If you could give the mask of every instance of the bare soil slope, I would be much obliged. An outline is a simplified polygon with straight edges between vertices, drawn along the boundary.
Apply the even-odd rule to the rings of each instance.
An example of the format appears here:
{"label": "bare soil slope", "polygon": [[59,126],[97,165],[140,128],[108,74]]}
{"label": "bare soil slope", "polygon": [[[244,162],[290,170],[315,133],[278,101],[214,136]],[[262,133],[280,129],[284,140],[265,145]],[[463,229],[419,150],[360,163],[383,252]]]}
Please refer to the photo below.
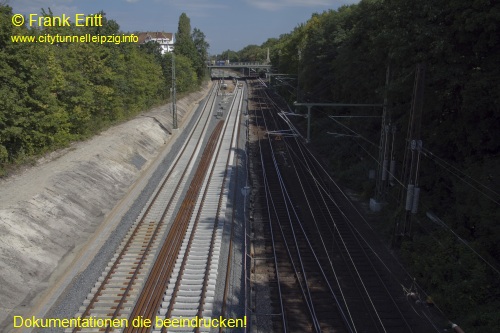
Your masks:
{"label": "bare soil slope", "polygon": [[[170,105],[165,105],[139,116],[132,120],[109,129],[87,141],[73,144],[70,148],[57,151],[39,160],[37,165],[9,178],[0,181],[0,323],[9,319],[12,309],[33,306],[34,299],[51,285],[57,272],[61,273],[69,263],[68,257],[74,256],[86,241],[94,237],[107,215],[166,146],[172,136]],[[199,102],[208,92],[208,85],[199,92],[192,94],[177,102],[178,116],[181,124],[186,122]]]}

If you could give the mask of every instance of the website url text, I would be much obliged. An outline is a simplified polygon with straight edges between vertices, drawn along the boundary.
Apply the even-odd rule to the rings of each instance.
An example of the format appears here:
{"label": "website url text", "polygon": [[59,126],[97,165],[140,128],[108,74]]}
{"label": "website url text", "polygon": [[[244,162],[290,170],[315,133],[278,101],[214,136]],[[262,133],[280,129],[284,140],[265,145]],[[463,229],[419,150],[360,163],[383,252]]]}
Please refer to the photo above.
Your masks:
{"label": "website url text", "polygon": [[43,34],[45,35],[31,36],[23,36],[17,35],[11,36],[11,41],[14,43],[47,43],[51,44],[64,43],[97,43],[101,44],[110,43],[118,44],[125,43],[138,43],[138,36],[133,34],[127,35],[124,34],[120,35],[93,35],[89,34],[79,35],[59,35]]}

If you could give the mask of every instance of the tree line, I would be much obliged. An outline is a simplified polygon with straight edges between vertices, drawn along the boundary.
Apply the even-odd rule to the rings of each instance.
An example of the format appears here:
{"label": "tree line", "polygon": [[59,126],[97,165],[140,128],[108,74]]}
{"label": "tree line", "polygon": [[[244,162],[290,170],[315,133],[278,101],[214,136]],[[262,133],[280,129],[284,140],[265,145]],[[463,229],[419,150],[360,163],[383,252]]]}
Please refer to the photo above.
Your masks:
{"label": "tree line", "polygon": [[[170,54],[161,55],[159,44],[113,43],[13,43],[10,36],[37,36],[46,34],[77,35],[121,35],[120,26],[113,20],[107,20],[104,12],[101,27],[59,27],[29,28],[25,26],[16,27],[11,24],[12,7],[0,3],[0,175],[4,174],[10,166],[27,161],[34,156],[68,145],[72,141],[84,139],[115,123],[128,119],[143,111],[167,101],[170,96],[172,63]],[[204,70],[208,46],[203,33],[198,29],[191,30],[189,18],[183,13],[179,19],[178,31],[176,35],[176,88],[180,94],[195,91],[206,77]],[[42,12],[42,16],[53,16],[49,9]]]}
{"label": "tree line", "polygon": [[[292,106],[294,102],[383,103],[386,96],[388,103],[388,121],[396,128],[394,148],[397,164],[396,177],[401,178],[401,168],[404,152],[408,150],[406,138],[417,64],[422,63],[426,66],[421,124],[421,138],[426,152],[421,158],[419,183],[422,190],[419,211],[414,217],[410,236],[401,237],[394,232],[394,226],[405,212],[401,204],[401,191],[405,189],[396,182],[387,193],[385,210],[379,226],[397,247],[411,272],[450,319],[457,320],[466,332],[495,332],[500,326],[500,195],[500,33],[500,5],[497,1],[395,0],[363,0],[356,4],[314,14],[307,22],[300,24],[291,32],[268,40],[260,46],[250,45],[237,52],[228,50],[223,56],[235,61],[264,61],[269,46],[272,63],[277,73],[288,73],[289,77],[271,81],[273,86]],[[322,153],[333,174],[345,184],[361,193],[366,200],[374,195],[374,181],[368,179],[369,169],[376,169],[381,128],[380,118],[332,118],[328,116],[381,116],[381,109],[327,108],[314,107],[312,129],[314,146]],[[445,222],[446,226],[427,218],[427,212],[431,212]],[[385,84],[388,66],[390,70],[389,85]]]}

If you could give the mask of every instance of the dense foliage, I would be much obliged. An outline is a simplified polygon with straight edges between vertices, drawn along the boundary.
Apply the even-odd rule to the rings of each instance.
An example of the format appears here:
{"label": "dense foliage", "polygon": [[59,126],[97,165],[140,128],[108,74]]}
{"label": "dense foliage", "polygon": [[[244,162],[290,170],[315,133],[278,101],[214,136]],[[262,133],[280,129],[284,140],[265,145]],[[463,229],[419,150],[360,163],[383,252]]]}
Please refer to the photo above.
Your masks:
{"label": "dense foliage", "polygon": [[[407,147],[406,138],[416,65],[423,62],[426,67],[424,105],[421,120],[421,137],[426,152],[421,158],[419,183],[422,189],[419,213],[413,217],[411,237],[401,237],[390,232],[410,270],[450,319],[458,321],[466,332],[497,332],[500,325],[500,195],[500,5],[497,1],[391,0],[363,0],[358,4],[314,14],[308,21],[276,40],[266,42],[271,48],[271,59],[278,72],[291,74],[288,80],[272,81],[277,90],[290,101],[361,103],[382,103],[387,92],[389,121],[397,128],[394,153],[399,166],[396,175],[400,180],[403,155]],[[330,115],[381,115],[381,108],[315,108],[313,112],[313,143],[325,156],[334,174],[348,185],[362,192],[366,200],[374,195],[375,182],[368,179],[368,170],[377,168],[378,148],[381,127],[380,118],[329,118]],[[402,219],[401,185],[396,182],[388,191],[384,222],[386,230],[392,230],[396,222]],[[251,45],[236,54],[249,60],[264,60],[266,46]],[[447,225],[433,222],[425,215],[430,210]],[[390,65],[390,84],[385,88],[386,69]],[[328,131],[341,135],[327,135]]]}
{"label": "dense foliage", "polygon": [[[112,20],[106,20],[104,12],[103,27],[47,27],[42,29],[13,26],[11,22],[12,10],[10,6],[0,4],[0,176],[10,164],[24,161],[29,157],[66,145],[72,141],[93,135],[110,124],[127,119],[156,104],[166,101],[171,85],[171,54],[161,55],[159,44],[113,43],[13,43],[10,36],[35,36],[48,34],[75,35],[121,35],[118,24]],[[196,90],[204,77],[199,63],[208,46],[201,31],[196,30],[192,51],[176,55],[177,91],[181,93]],[[50,11],[44,16],[53,15]]]}
{"label": "dense foliage", "polygon": [[267,50],[270,50],[274,48],[278,42],[278,38],[270,38],[260,46],[253,44],[249,45],[238,51],[228,50],[224,51],[219,55],[213,55],[213,60],[228,60],[231,62],[265,62],[267,55]]}

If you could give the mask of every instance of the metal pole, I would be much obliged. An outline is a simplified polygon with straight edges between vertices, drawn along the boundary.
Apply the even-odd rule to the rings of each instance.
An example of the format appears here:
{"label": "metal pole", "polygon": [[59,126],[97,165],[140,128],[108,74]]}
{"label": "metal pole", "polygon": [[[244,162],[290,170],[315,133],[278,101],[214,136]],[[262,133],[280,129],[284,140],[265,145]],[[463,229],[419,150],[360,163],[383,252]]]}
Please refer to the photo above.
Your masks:
{"label": "metal pole", "polygon": [[177,120],[176,99],[176,84],[175,63],[175,55],[172,51],[172,115],[173,119],[172,123],[173,129],[177,129],[178,127]]}
{"label": "metal pole", "polygon": [[296,102],[300,102],[299,93],[299,89],[300,67],[301,54],[301,50],[299,48],[298,52],[298,56],[297,73],[297,85],[296,98]]}
{"label": "metal pole", "polygon": [[376,184],[375,199],[381,203],[385,200],[385,188],[386,173],[384,177],[388,165],[383,162],[388,160],[387,155],[387,143],[388,127],[386,124],[387,120],[388,102],[388,96],[387,96],[389,84],[390,74],[390,65],[388,65],[386,71],[386,76],[384,94],[384,99],[382,115],[381,124],[381,132],[379,144],[378,166],[377,171],[376,180]]}
{"label": "metal pole", "polygon": [[312,106],[307,106],[308,110],[307,121],[307,137],[306,142],[309,143],[310,141],[310,136],[311,118],[311,110]]}
{"label": "metal pole", "polygon": [[302,103],[294,102],[294,106],[305,106],[308,108],[308,112],[307,119],[308,117],[307,134],[307,139],[306,137],[307,142],[310,142],[311,112],[311,108],[314,106],[319,106],[340,107],[338,106],[347,107],[379,107],[384,105],[382,104],[359,104],[337,103]]}

